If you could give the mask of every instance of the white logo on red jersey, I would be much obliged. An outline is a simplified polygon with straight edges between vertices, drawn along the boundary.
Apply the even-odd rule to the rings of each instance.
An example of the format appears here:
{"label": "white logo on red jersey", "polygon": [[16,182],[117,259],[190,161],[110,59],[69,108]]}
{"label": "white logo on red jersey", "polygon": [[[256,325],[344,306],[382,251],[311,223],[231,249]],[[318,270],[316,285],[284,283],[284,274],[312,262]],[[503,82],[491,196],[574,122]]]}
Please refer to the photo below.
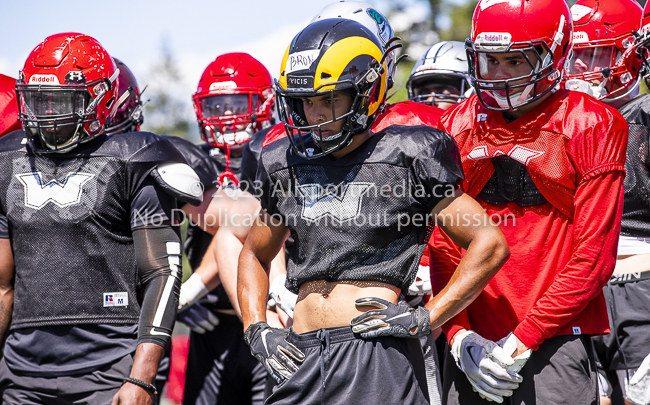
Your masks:
{"label": "white logo on red jersey", "polygon": [[490,157],[487,146],[479,146],[474,148],[467,156],[468,159],[473,160],[487,159],[503,155],[506,155],[515,160],[527,166],[531,160],[544,154],[544,151],[536,151],[516,144],[510,151],[506,153],[500,150],[496,150]]}
{"label": "white logo on red jersey", "polygon": [[321,184],[308,184],[296,187],[303,197],[301,217],[309,222],[313,222],[325,216],[328,216],[341,222],[355,218],[360,214],[361,208],[361,199],[365,194],[373,185],[372,183],[354,182],[345,185],[341,196],[336,195],[335,191],[328,190],[324,190]]}
{"label": "white logo on red jersey", "polygon": [[483,122],[487,121],[487,114],[482,113],[478,113],[480,114],[477,114],[477,122]]}
{"label": "white logo on red jersey", "polygon": [[44,183],[40,172],[24,173],[15,176],[24,185],[24,200],[25,206],[38,210],[42,208],[50,202],[61,208],[79,203],[82,195],[82,186],[94,177],[93,174],[70,172],[62,184],[55,180]]}

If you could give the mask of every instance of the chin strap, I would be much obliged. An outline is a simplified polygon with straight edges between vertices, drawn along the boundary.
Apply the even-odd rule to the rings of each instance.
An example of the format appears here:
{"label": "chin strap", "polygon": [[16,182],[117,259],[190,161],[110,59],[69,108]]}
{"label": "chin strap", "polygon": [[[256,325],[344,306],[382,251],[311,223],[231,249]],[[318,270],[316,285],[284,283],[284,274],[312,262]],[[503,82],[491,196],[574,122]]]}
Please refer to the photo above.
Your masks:
{"label": "chin strap", "polygon": [[225,152],[226,168],[222,174],[220,174],[217,180],[217,185],[219,188],[223,188],[227,187],[231,185],[238,187],[239,181],[235,173],[230,170],[229,167],[231,163],[230,154],[230,145],[226,144],[225,148]]}

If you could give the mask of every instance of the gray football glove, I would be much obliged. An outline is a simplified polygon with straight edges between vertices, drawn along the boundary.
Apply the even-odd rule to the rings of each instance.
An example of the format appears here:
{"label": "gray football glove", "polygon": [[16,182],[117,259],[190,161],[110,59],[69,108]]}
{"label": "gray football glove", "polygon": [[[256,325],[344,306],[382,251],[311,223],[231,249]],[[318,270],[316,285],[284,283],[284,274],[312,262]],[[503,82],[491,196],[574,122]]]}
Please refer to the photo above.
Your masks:
{"label": "gray football glove", "polygon": [[244,339],[250,348],[253,356],[264,365],[271,376],[279,383],[286,379],[289,379],[297,370],[300,364],[305,360],[305,354],[294,345],[285,340],[289,333],[289,329],[283,329],[273,328],[263,321],[249,326],[244,335]]}
{"label": "gray football glove", "polygon": [[406,302],[400,301],[397,305],[376,297],[368,297],[355,300],[355,304],[360,307],[374,307],[379,309],[370,310],[352,319],[350,323],[354,333],[359,333],[364,338],[373,338],[385,336],[393,336],[403,338],[414,338],[429,335],[431,331],[429,311],[425,307],[411,308]]}
{"label": "gray football glove", "polygon": [[208,309],[199,302],[196,302],[188,308],[177,314],[177,321],[186,325],[195,333],[203,334],[207,331],[213,331],[215,327],[219,324],[219,319]]}

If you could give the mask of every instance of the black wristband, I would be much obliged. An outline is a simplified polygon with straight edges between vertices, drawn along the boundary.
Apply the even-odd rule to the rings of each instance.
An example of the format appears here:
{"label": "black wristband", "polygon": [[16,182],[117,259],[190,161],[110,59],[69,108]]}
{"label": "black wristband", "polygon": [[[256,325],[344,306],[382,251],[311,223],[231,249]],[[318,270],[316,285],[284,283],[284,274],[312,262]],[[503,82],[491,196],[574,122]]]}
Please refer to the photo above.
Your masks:
{"label": "black wristband", "polygon": [[144,389],[150,393],[154,395],[158,395],[157,389],[156,389],[155,385],[146,383],[146,382],[133,378],[129,377],[124,379],[122,385],[123,385],[128,382],[132,384],[136,385]]}

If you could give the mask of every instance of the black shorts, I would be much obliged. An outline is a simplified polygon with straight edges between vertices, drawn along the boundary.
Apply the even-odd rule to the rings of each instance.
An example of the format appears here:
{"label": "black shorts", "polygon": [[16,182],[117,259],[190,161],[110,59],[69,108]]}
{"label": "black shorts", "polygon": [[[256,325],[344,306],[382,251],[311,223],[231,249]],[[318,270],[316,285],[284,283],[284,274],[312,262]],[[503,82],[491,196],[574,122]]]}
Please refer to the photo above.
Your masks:
{"label": "black shorts", "polygon": [[292,331],[286,340],[295,345],[305,353],[306,357],[304,362],[290,379],[279,384],[265,403],[270,404],[293,404],[310,405],[333,404],[389,404],[412,405],[429,404],[428,398],[424,360],[418,339],[405,339],[386,337],[365,340],[352,333],[350,326],[318,330],[298,335]]}
{"label": "black shorts", "polygon": [[599,368],[608,371],[631,369],[638,368],[643,360],[650,352],[650,271],[620,276],[614,276],[604,288],[604,293],[607,303],[610,324],[611,334],[593,338]]}
{"label": "black shorts", "polygon": [[123,379],[129,376],[133,362],[133,355],[128,355],[115,362],[89,373],[72,376],[48,377],[31,377],[14,373],[7,367],[4,357],[0,362],[0,390],[2,390],[2,405],[64,405],[87,404],[110,404],[113,397],[121,387]]}
{"label": "black shorts", "polygon": [[[588,336],[576,336],[570,335],[554,337],[543,342],[531,356],[519,374],[523,377],[523,381],[511,397],[505,399],[503,404],[514,405],[598,405],[598,397],[596,369],[591,342]],[[448,350],[444,366],[442,381],[443,387],[443,405],[487,405],[495,403],[483,399],[475,392],[465,374],[461,371]]]}
{"label": "black shorts", "polygon": [[253,357],[248,346],[243,339],[243,325],[237,316],[214,312],[221,322],[214,329],[203,334],[191,332],[184,392],[183,404],[208,404],[212,405],[247,404],[262,405],[266,396],[264,392],[267,373],[262,364]]}

